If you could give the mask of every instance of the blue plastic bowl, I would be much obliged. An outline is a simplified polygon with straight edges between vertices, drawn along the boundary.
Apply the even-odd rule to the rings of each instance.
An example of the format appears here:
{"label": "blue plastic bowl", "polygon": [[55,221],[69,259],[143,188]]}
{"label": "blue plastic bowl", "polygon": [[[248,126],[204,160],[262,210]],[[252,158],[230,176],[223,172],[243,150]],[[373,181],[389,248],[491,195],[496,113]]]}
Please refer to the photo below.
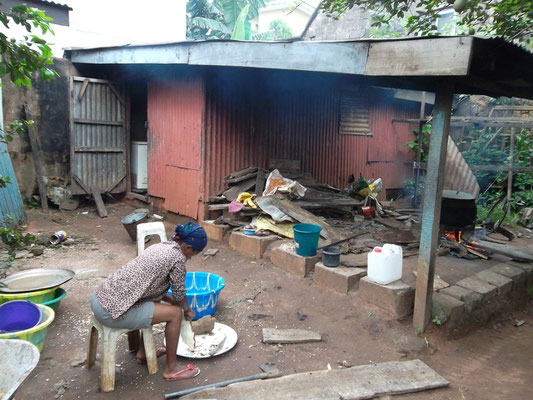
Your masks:
{"label": "blue plastic bowl", "polygon": [[[213,315],[215,311],[220,291],[225,287],[225,280],[216,274],[204,272],[187,272],[185,280],[186,294],[189,305],[196,314],[194,321],[206,315]],[[171,289],[168,290],[169,294],[171,294]]]}
{"label": "blue plastic bowl", "polygon": [[9,332],[16,332],[32,328],[40,322],[42,316],[39,307],[30,301],[18,300],[13,300],[0,305],[0,332],[6,333]]}

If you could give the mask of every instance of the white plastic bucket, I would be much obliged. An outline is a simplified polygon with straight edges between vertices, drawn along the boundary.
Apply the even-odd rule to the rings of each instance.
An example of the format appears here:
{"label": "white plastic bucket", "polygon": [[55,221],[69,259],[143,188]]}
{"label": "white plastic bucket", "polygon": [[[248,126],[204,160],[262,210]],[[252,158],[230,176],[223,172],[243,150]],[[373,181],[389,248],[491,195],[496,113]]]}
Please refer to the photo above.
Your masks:
{"label": "white plastic bucket", "polygon": [[402,265],[403,259],[402,248],[399,246],[391,244],[384,244],[383,247],[375,247],[372,252],[368,253],[368,265],[367,270],[368,278],[373,281],[380,284],[387,284],[402,278]]}

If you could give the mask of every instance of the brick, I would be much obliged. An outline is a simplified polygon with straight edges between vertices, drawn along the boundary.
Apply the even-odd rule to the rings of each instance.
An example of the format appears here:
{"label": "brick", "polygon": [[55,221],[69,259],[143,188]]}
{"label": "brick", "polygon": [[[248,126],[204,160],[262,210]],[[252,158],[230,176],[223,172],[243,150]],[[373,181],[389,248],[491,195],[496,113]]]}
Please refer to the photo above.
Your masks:
{"label": "brick", "polygon": [[460,286],[453,285],[446,288],[439,290],[439,294],[440,293],[450,296],[464,302],[466,310],[470,312],[477,309],[481,306],[482,299],[482,295],[474,291],[464,288]]}
{"label": "brick", "polygon": [[315,264],[320,261],[320,254],[313,257],[304,257],[296,254],[294,243],[283,243],[283,244],[273,249],[270,255],[271,262],[278,267],[283,269],[288,272],[297,276],[302,277],[308,276],[315,268]]}
{"label": "brick", "polygon": [[270,244],[277,240],[277,236],[260,236],[246,235],[241,232],[232,232],[229,239],[229,244],[231,248],[240,253],[244,255],[255,257],[257,259],[262,258],[265,251]]}
{"label": "brick", "polygon": [[208,221],[201,221],[201,225],[206,232],[208,239],[223,242],[225,233],[230,229],[229,225],[222,224],[222,225],[215,224],[212,220]]}
{"label": "brick", "polygon": [[321,262],[319,262],[315,265],[314,280],[318,285],[342,294],[346,294],[351,291],[356,289],[356,287],[362,277],[366,276],[366,269],[356,268],[350,268],[341,266],[337,267],[327,267]]}
{"label": "brick", "polygon": [[438,292],[433,294],[432,301],[433,299],[432,310],[434,315],[438,316],[441,322],[444,323],[448,322],[453,323],[457,322],[465,313],[465,303],[451,296],[449,296],[443,293]]}
{"label": "brick", "polygon": [[497,288],[485,281],[480,280],[473,277],[468,277],[456,283],[456,285],[460,286],[478,293],[482,296],[482,302],[484,303],[491,299],[492,297],[496,296]]}
{"label": "brick", "polygon": [[415,291],[414,287],[408,285],[399,280],[386,285],[381,285],[372,281],[366,276],[359,281],[359,300],[372,304],[384,310],[384,311],[398,319],[405,318],[413,312],[414,304]]}
{"label": "brick", "polygon": [[509,265],[519,268],[525,271],[527,277],[526,284],[528,289],[533,287],[533,263],[510,262],[509,262]]}
{"label": "brick", "polygon": [[513,301],[517,301],[521,302],[525,301],[526,295],[526,282],[527,276],[524,270],[520,268],[510,265],[506,263],[502,263],[495,266],[488,270],[494,272],[513,280],[513,285],[511,297]]}
{"label": "brick", "polygon": [[494,266],[488,270],[494,272],[513,280],[513,282],[525,282],[525,277],[526,275],[524,270],[520,268],[511,265],[504,263]]}
{"label": "brick", "polygon": [[486,270],[480,272],[476,274],[476,277],[486,281],[497,288],[497,295],[506,295],[511,291],[512,287],[512,280],[504,276],[491,271]]}

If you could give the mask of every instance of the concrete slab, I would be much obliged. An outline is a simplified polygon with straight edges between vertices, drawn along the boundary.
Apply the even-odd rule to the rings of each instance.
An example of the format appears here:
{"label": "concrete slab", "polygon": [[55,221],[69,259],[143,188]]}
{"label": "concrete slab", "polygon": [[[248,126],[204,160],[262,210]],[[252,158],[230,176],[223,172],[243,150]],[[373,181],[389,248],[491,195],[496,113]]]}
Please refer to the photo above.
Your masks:
{"label": "concrete slab", "polygon": [[466,311],[470,312],[479,308],[480,308],[482,301],[482,295],[474,291],[464,288],[460,286],[453,285],[451,286],[440,290],[438,292],[454,298],[461,301],[465,304]]}
{"label": "concrete slab", "polygon": [[366,253],[361,253],[359,254],[351,254],[341,255],[340,260],[340,264],[344,266],[353,268],[358,267],[365,267],[367,266],[367,262],[368,254]]}
{"label": "concrete slab", "polygon": [[497,291],[496,287],[484,281],[471,277],[467,277],[458,282],[457,281],[457,285],[462,287],[473,291],[479,293],[482,297],[482,302],[485,303],[496,295]]}
{"label": "concrete slab", "polygon": [[239,400],[278,400],[282,399],[301,400],[346,399],[355,400],[375,398],[382,396],[415,392],[449,386],[448,382],[420,360],[411,360],[402,362],[397,361],[366,365],[349,368],[307,372],[289,375],[278,378],[252,381],[237,383],[221,388],[212,388],[200,391],[180,398],[185,400],[198,399]]}
{"label": "concrete slab", "polygon": [[290,273],[300,277],[308,276],[314,270],[316,262],[320,262],[321,256],[317,255],[313,257],[305,257],[297,255],[294,243],[285,242],[271,251],[270,258],[271,262],[278,267]]}
{"label": "concrete slab", "polygon": [[221,242],[224,240],[224,236],[229,230],[231,226],[224,224],[220,225],[214,224],[214,220],[208,220],[200,222],[202,226],[206,232],[208,239]]}
{"label": "concrete slab", "polygon": [[387,285],[381,285],[372,281],[366,276],[359,281],[359,300],[379,307],[392,316],[398,319],[405,318],[413,312],[414,304],[415,288],[400,281],[393,282]]}
{"label": "concrete slab", "polygon": [[283,329],[263,328],[262,333],[263,337],[262,342],[268,344],[277,343],[286,344],[299,343],[314,342],[318,342],[322,341],[321,334],[317,333],[317,332],[299,329]]}
{"label": "concrete slab", "polygon": [[513,280],[504,276],[491,271],[486,270],[478,272],[476,275],[477,278],[487,281],[490,284],[497,287],[497,295],[507,295],[511,291]]}
{"label": "concrete slab", "polygon": [[465,303],[451,296],[447,295],[443,293],[438,292],[433,294],[433,305],[432,310],[434,316],[438,316],[441,323],[454,323],[458,321],[464,315],[465,311]]}
{"label": "concrete slab", "polygon": [[229,244],[231,248],[240,253],[244,255],[255,257],[257,259],[262,258],[264,253],[269,245],[277,240],[277,236],[260,236],[246,235],[241,232],[232,232],[229,239]]}
{"label": "concrete slab", "polygon": [[358,268],[350,268],[342,266],[335,267],[333,268],[325,266],[322,262],[319,262],[315,265],[314,280],[318,285],[342,294],[345,294],[356,289],[361,278],[367,275],[366,269]]}

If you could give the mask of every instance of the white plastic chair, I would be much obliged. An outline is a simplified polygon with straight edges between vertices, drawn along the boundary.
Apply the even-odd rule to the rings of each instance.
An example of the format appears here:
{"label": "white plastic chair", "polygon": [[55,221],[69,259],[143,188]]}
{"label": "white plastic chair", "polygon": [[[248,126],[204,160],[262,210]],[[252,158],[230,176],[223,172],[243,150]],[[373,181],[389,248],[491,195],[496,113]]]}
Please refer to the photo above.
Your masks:
{"label": "white plastic chair", "polygon": [[[88,369],[95,363],[99,333],[102,338],[101,389],[104,392],[109,392],[114,390],[115,380],[116,345],[119,337],[124,333],[128,333],[128,342],[130,351],[136,351],[138,346],[138,331],[132,331],[125,329],[110,328],[99,323],[93,315],[90,321],[88,351],[86,363]],[[158,372],[158,366],[154,340],[151,326],[141,330],[146,354],[146,358],[149,374],[154,374]]]}
{"label": "white plastic chair", "polygon": [[150,235],[158,235],[162,243],[167,240],[165,228],[163,222],[151,222],[149,223],[142,223],[137,225],[137,255],[143,254],[145,246],[145,238]]}

